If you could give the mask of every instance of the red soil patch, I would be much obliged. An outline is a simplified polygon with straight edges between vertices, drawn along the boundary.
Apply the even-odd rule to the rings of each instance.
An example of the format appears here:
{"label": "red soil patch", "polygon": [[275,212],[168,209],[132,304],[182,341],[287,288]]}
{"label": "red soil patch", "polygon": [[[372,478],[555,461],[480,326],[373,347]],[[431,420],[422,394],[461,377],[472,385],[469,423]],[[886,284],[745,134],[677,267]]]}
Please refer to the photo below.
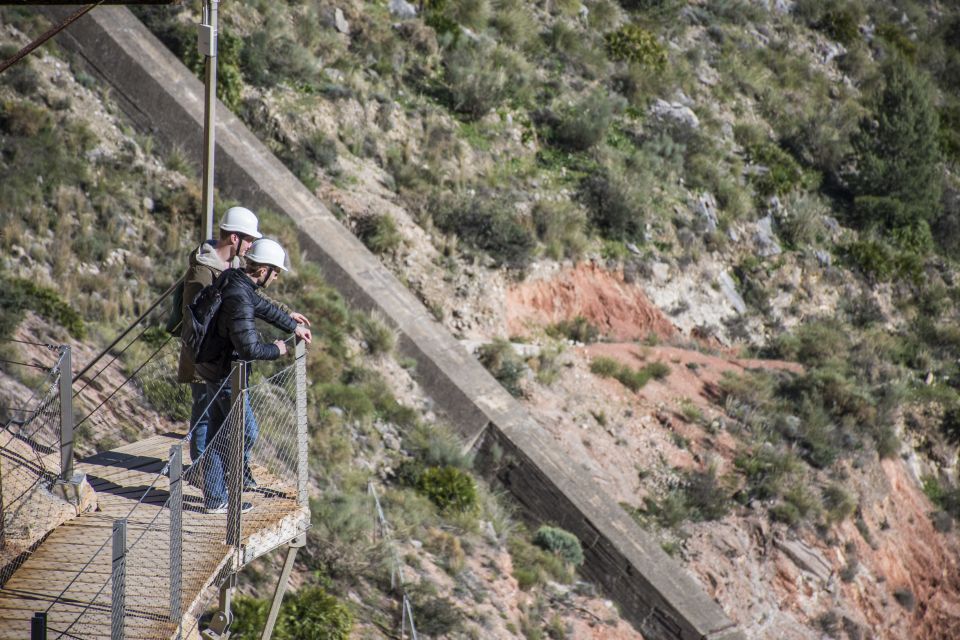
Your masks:
{"label": "red soil patch", "polygon": [[553,279],[523,282],[508,290],[506,298],[506,322],[510,335],[524,335],[552,324],[582,316],[598,328],[602,334],[613,339],[626,341],[644,338],[653,333],[665,339],[676,334],[675,326],[659,309],[652,304],[638,285],[624,283],[622,272],[607,270],[593,263],[583,263],[575,267],[562,272]]}

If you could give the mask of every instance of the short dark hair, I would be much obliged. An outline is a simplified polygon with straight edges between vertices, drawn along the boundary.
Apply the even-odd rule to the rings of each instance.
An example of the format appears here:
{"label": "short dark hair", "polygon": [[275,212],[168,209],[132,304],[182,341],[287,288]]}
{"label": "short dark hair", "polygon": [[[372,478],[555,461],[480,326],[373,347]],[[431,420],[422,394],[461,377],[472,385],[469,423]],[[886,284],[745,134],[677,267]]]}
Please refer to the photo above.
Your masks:
{"label": "short dark hair", "polygon": [[261,267],[276,268],[271,265],[257,262],[247,259],[246,260],[243,269],[247,273],[252,273],[256,271]]}

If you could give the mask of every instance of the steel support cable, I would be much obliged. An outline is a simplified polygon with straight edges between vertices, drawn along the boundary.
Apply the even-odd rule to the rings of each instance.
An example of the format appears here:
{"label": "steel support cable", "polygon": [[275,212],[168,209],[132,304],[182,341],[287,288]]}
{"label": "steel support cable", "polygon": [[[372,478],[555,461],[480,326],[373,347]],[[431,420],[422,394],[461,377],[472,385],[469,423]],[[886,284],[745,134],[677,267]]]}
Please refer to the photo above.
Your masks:
{"label": "steel support cable", "polygon": [[98,0],[98,1],[80,9],[60,23],[50,28],[0,65],[0,73],[2,73],[14,64],[24,58],[51,38],[60,32],[94,8],[101,4],[106,0]]}
{"label": "steel support cable", "polygon": [[[48,397],[55,384],[51,381],[55,375],[62,375],[61,369],[63,364],[63,360],[66,353],[66,346],[58,347],[60,354],[56,364],[48,371],[47,375],[41,383],[33,388],[29,397],[22,405],[27,407],[31,401],[36,397],[38,389],[43,385],[47,385],[47,390],[43,398]],[[23,428],[30,424],[38,418],[44,410],[50,406],[52,399],[41,403],[30,418],[20,426]],[[33,441],[35,437],[44,426],[45,422],[41,420],[40,425],[33,430],[27,437],[28,440]],[[38,465],[46,472],[48,472],[42,458],[34,446],[32,448],[37,459]],[[58,411],[63,410],[58,408]]]}
{"label": "steel support cable", "polygon": [[48,367],[44,365],[35,364],[27,363],[11,360],[0,358],[0,363],[13,364],[28,367],[40,369],[47,369]]}
{"label": "steel support cable", "polygon": [[[95,558],[104,548],[110,540],[109,536],[93,554],[90,558],[71,580],[67,585],[46,609],[47,613],[61,599],[63,595],[74,583],[84,571],[88,568]],[[163,477],[167,471],[169,462],[164,467],[157,475],[141,496],[137,503],[132,507],[125,517],[128,518],[155,486],[160,477]],[[220,387],[214,397],[215,398],[221,393],[229,378],[229,377],[222,382]],[[180,440],[181,444],[189,438],[195,425],[186,436]],[[213,398],[207,406],[205,412],[209,409],[213,402]]]}
{"label": "steel support cable", "polygon": [[56,350],[60,349],[60,345],[55,345],[47,343],[41,343],[30,341],[11,338],[0,338],[0,342],[9,342],[13,343],[24,344],[32,346],[44,347],[51,350]]}
{"label": "steel support cable", "polygon": [[[73,393],[73,397],[75,398],[87,388],[91,384],[108,368],[134,344],[143,336],[150,327],[145,327],[136,338],[135,338],[116,354],[92,377],[86,380],[84,385],[80,389]],[[77,376],[76,380],[79,381],[81,376],[84,374],[89,367],[86,367],[82,373]]]}
{"label": "steel support cable", "polygon": [[178,280],[171,285],[157,300],[132,323],[109,345],[96,356],[77,374],[76,379],[80,379],[106,354],[138,325],[171,294],[180,286],[184,279],[182,275]]}
{"label": "steel support cable", "polygon": [[90,412],[81,420],[75,424],[74,429],[76,429],[81,425],[109,401],[131,380],[148,364],[149,364],[158,353],[163,350],[173,337],[171,336],[142,363],[138,366],[136,370],[111,392],[109,396],[102,401],[97,407]]}

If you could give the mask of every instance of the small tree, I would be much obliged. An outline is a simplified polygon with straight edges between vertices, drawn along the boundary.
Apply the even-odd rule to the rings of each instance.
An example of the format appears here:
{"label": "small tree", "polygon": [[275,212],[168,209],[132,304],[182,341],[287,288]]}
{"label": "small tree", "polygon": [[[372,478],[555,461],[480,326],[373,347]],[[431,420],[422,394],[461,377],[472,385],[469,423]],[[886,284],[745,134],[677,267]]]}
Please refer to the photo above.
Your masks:
{"label": "small tree", "polygon": [[939,211],[942,186],[938,140],[938,116],[933,104],[928,78],[901,56],[894,55],[883,67],[884,85],[877,99],[873,116],[864,120],[853,140],[857,172],[849,179],[855,198],[855,206],[859,220],[865,226],[879,225],[888,229],[913,226],[933,220]]}

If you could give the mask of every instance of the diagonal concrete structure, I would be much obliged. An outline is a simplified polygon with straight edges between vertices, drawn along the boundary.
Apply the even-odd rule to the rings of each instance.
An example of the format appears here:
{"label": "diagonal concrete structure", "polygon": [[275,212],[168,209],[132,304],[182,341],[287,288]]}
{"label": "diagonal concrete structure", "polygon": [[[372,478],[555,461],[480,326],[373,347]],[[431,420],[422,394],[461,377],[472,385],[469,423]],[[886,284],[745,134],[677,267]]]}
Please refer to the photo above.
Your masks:
{"label": "diagonal concrete structure", "polygon": [[[544,437],[533,419],[432,316],[415,297],[308,191],[237,118],[221,104],[218,108],[216,182],[231,197],[258,207],[267,207],[288,215],[299,229],[301,245],[350,303],[366,310],[378,310],[400,330],[400,351],[416,359],[419,379],[470,447],[478,447],[480,463],[496,475],[535,518],[558,524],[576,534],[583,543],[586,560],[584,575],[602,585],[647,639],[732,640],[745,637],[714,600],[612,500],[570,466],[566,456]],[[91,13],[59,37],[59,43],[84,59],[113,89],[113,95],[134,124],[167,145],[178,145],[199,161],[202,143],[203,86],[126,8],[103,8]],[[68,11],[63,8],[45,8],[51,17],[62,18]]]}

